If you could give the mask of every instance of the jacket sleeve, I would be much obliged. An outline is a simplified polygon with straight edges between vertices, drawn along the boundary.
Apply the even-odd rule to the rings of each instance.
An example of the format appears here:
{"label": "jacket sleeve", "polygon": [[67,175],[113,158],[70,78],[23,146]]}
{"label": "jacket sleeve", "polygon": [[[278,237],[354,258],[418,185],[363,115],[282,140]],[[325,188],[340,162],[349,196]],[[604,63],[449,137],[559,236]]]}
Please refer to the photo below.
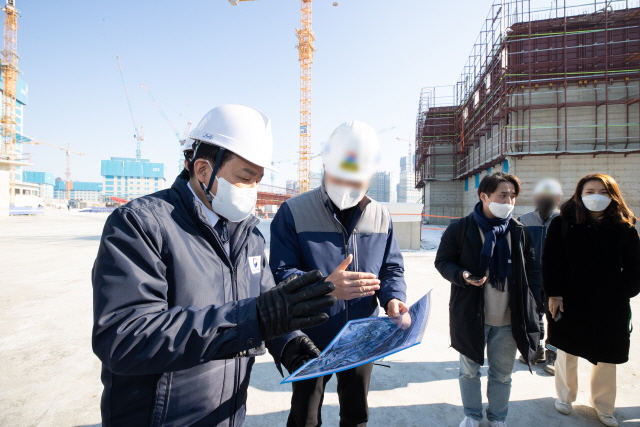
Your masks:
{"label": "jacket sleeve", "polygon": [[385,308],[388,302],[394,298],[406,303],[406,283],[404,277],[404,265],[403,258],[393,229],[393,225],[390,219],[389,229],[385,249],[383,262],[378,277],[380,281],[380,289],[376,292],[380,305]]}
{"label": "jacket sleeve", "polygon": [[622,279],[625,289],[626,297],[631,298],[637,296],[640,292],[640,239],[635,226],[629,230],[630,235],[626,247],[623,252],[624,256],[623,263]]}
{"label": "jacket sleeve", "polygon": [[[292,333],[269,340],[265,344],[269,352],[274,359],[277,368],[283,376],[283,372],[281,362],[281,357],[285,346],[293,339],[298,336],[304,336],[303,332],[297,331],[292,332]],[[261,281],[261,293],[265,292],[274,287],[275,285],[274,280],[266,260],[266,256],[263,256],[263,261]]]}
{"label": "jacket sleeve", "polygon": [[465,282],[462,275],[465,270],[457,264],[458,260],[457,235],[457,229],[460,225],[459,221],[448,226],[444,232],[436,254],[435,263],[436,268],[444,278],[453,284],[462,287],[472,286]]}
{"label": "jacket sleeve", "polygon": [[548,297],[562,297],[567,283],[566,276],[567,262],[565,249],[562,234],[562,217],[558,216],[552,220],[547,232],[544,249],[542,256],[542,283],[545,295]]}
{"label": "jacket sleeve", "polygon": [[543,303],[542,298],[542,276],[540,263],[537,259],[531,235],[527,227],[523,227],[523,231],[525,239],[525,244],[523,248],[524,261],[528,285],[539,307],[542,307]]}
{"label": "jacket sleeve", "polygon": [[298,269],[302,266],[302,256],[300,247],[295,228],[295,224],[293,216],[286,202],[278,210],[270,226],[270,256],[269,263],[275,282],[279,283],[294,274],[301,275],[307,272]]}
{"label": "jacket sleeve", "polygon": [[186,369],[226,355],[247,350],[261,345],[255,298],[231,302],[220,306],[194,307],[169,306],[165,264],[163,260],[162,229],[153,217],[143,222],[136,212],[125,207],[117,210],[107,219],[92,274],[94,313],[92,340],[93,351],[110,371],[124,375],[145,375]]}

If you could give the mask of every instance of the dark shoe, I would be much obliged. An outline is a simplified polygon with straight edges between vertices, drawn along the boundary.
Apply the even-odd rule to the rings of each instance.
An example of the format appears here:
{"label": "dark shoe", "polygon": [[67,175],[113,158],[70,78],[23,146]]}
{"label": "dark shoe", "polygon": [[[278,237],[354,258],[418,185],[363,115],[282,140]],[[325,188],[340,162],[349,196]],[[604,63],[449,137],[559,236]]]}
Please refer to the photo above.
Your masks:
{"label": "dark shoe", "polygon": [[551,375],[555,375],[555,362],[557,353],[551,350],[546,350],[546,360],[547,362],[544,368],[545,372],[546,372]]}
{"label": "dark shoe", "polygon": [[[545,352],[544,348],[542,346],[538,346],[535,356],[534,361],[533,359],[532,364],[536,364],[541,363],[546,361]],[[524,357],[524,356],[521,355],[518,360],[523,363],[527,363]]]}

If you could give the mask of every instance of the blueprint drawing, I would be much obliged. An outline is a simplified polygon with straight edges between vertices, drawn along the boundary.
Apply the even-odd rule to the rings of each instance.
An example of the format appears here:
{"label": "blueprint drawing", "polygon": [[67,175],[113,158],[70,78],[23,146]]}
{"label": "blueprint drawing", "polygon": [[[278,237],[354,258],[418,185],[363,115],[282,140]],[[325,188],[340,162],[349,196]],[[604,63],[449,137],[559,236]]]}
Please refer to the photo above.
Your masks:
{"label": "blueprint drawing", "polygon": [[424,334],[429,319],[431,303],[429,292],[410,307],[408,314],[403,315],[403,319],[384,317],[367,318],[349,321],[321,354],[318,358],[312,359],[281,382],[285,383],[323,376],[349,369],[377,360],[389,355],[406,349],[420,343]]}

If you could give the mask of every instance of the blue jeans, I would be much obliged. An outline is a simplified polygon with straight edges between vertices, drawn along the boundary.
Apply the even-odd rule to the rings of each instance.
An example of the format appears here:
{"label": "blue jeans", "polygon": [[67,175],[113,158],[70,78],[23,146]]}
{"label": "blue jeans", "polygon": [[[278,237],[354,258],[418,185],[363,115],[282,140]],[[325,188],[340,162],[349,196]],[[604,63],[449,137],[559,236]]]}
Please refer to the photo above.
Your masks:
{"label": "blue jeans", "polygon": [[[484,325],[484,338],[487,349],[488,371],[488,380],[487,395],[489,403],[487,410],[487,417],[489,421],[504,421],[507,417],[511,386],[511,376],[515,360],[517,349],[516,343],[512,335],[512,330],[510,325],[499,327]],[[481,365],[461,354],[460,361],[459,383],[465,416],[481,421],[483,417],[482,410],[482,397],[480,375]]]}

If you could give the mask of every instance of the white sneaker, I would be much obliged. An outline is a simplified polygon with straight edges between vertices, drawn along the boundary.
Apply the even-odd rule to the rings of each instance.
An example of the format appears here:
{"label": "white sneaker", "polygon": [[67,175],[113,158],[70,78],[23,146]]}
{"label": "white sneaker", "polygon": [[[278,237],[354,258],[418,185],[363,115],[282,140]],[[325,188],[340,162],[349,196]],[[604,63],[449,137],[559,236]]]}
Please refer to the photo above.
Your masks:
{"label": "white sneaker", "polygon": [[469,417],[465,417],[460,424],[459,427],[479,427],[481,422],[474,419]]}
{"label": "white sneaker", "polygon": [[490,427],[507,427],[507,425],[505,421],[499,421],[495,420],[490,422]]}
{"label": "white sneaker", "polygon": [[555,404],[555,409],[559,412],[565,415],[567,415],[571,414],[572,410],[572,405],[570,402],[566,402],[559,400],[561,399],[556,399]]}
{"label": "white sneaker", "polygon": [[606,414],[598,411],[598,417],[601,422],[605,425],[609,427],[618,427],[619,423],[618,422],[614,416],[610,414]]}

